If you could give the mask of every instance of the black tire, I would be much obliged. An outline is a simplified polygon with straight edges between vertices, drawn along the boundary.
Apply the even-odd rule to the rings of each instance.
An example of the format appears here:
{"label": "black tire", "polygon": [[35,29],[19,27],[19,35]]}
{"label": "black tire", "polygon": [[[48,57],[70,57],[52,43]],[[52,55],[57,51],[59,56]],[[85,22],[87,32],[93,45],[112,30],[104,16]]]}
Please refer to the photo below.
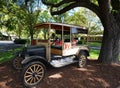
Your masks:
{"label": "black tire", "polygon": [[24,67],[23,66],[21,63],[24,58],[18,56],[16,57],[12,60],[12,65],[15,70],[20,70]]}
{"label": "black tire", "polygon": [[78,65],[80,68],[85,67],[85,66],[87,62],[87,54],[84,52],[80,52],[79,57],[78,55],[79,62],[78,60]]}
{"label": "black tire", "polygon": [[36,61],[35,62],[31,62],[24,67],[22,73],[22,79],[24,86],[28,88],[31,87],[32,87],[40,83],[40,81],[41,83],[44,78],[46,73],[46,69],[44,65],[45,64],[40,63],[42,62]]}

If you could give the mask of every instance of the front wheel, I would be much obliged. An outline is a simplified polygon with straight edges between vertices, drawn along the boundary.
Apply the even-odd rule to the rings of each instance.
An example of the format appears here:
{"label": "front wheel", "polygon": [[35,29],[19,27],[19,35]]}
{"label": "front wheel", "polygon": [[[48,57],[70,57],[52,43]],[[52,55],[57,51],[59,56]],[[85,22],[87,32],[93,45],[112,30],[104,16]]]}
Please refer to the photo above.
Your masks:
{"label": "front wheel", "polygon": [[80,52],[79,56],[78,57],[79,60],[78,65],[80,67],[85,67],[85,66],[87,62],[87,56],[85,52]]}
{"label": "front wheel", "polygon": [[46,68],[45,68],[44,64],[40,63],[42,62],[35,61],[37,62],[32,62],[26,65],[23,70],[22,75],[23,82],[26,87],[31,87],[36,85],[40,83],[44,78],[46,72]]}

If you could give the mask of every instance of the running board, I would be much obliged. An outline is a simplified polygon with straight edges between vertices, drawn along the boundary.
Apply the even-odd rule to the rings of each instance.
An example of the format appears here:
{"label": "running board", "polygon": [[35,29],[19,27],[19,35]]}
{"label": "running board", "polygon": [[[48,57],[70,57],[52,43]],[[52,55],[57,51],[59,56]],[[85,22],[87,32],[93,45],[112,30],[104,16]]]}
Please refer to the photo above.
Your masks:
{"label": "running board", "polygon": [[63,59],[53,60],[50,62],[51,65],[56,68],[63,67],[67,65],[72,64],[79,61],[75,60],[73,59],[75,58],[67,57]]}

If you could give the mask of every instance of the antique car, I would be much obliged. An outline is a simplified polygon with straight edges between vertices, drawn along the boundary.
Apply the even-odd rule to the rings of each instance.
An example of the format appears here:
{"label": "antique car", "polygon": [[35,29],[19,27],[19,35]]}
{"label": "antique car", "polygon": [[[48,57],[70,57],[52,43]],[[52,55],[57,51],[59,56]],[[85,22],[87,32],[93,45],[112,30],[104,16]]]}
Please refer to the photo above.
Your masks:
{"label": "antique car", "polygon": [[[33,86],[40,83],[43,80],[46,73],[46,67],[49,65],[56,68],[62,67],[73,63],[77,63],[78,67],[84,67],[86,64],[87,60],[87,56],[89,56],[89,49],[87,45],[83,44],[81,44],[80,34],[87,34],[88,32],[88,30],[82,27],[71,25],[60,23],[40,23],[35,26],[35,30],[38,32],[38,36],[41,36],[36,39],[32,40],[32,46],[26,47],[26,49],[22,51],[18,58],[23,58],[21,59],[15,59],[15,64],[19,62],[21,64],[17,65],[14,65],[15,67],[19,69],[22,65],[22,77],[24,85],[28,87]],[[39,33],[40,31],[40,35]]]}

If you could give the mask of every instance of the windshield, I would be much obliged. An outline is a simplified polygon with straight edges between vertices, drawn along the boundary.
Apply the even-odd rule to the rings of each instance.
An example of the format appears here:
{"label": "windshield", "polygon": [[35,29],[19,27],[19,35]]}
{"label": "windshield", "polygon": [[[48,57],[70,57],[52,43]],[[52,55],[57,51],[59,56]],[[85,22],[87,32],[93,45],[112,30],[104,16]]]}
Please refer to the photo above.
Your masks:
{"label": "windshield", "polygon": [[40,28],[35,31],[34,39],[47,40],[48,40],[48,29],[46,28]]}

